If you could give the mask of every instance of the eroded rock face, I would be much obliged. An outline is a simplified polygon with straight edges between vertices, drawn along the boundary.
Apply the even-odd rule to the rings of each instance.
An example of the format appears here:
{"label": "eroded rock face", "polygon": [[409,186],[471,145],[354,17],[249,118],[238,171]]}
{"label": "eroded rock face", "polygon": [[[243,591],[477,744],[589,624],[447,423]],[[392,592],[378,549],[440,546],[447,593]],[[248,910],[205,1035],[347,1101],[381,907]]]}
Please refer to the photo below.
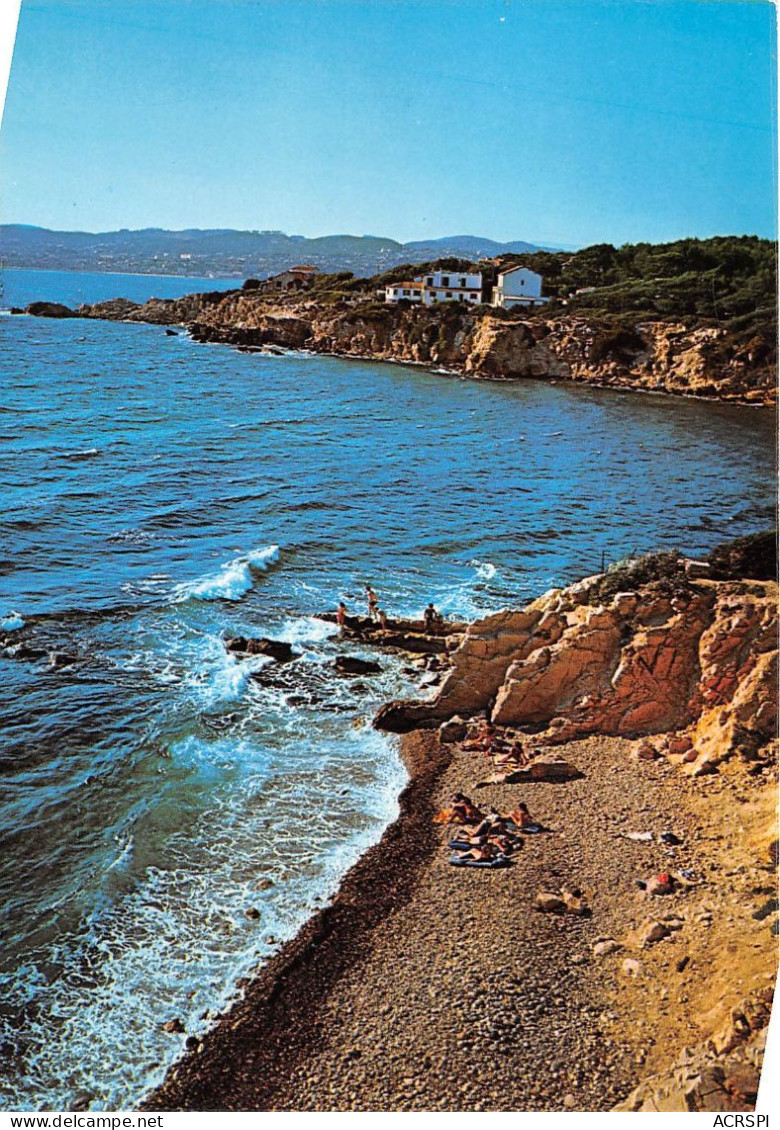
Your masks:
{"label": "eroded rock face", "polygon": [[621,1103],[612,1109],[616,1111],[647,1112],[681,1112],[748,1111],[754,1109],[764,1056],[772,990],[767,990],[763,999],[747,999],[733,1012],[731,1021],[723,1032],[692,1048],[685,1048],[667,1072],[650,1077],[642,1083]]}
{"label": "eroded rock face", "polygon": [[394,727],[437,724],[457,714],[467,717],[486,710],[495,724],[547,726],[547,741],[564,741],[596,732],[624,736],[675,733],[665,752],[679,754],[695,775],[736,751],[749,758],[775,736],[777,723],[777,583],[744,581],[702,581],[677,585],[673,590],[654,583],[598,602],[594,577],[564,590],[553,590],[523,610],[500,612],[472,625],[452,657],[452,667],[435,699],[425,704],[394,703],[387,717]]}
{"label": "eroded rock face", "polygon": [[469,340],[469,351],[464,359],[464,369],[466,373],[497,378],[540,377],[568,378],[571,374],[569,365],[552,351],[545,339],[538,340],[531,328],[523,322],[511,323],[487,317],[478,322]]}
{"label": "eroded rock face", "polygon": [[[740,342],[719,326],[687,327],[683,322],[650,321],[612,332],[597,318],[561,313],[524,320],[450,306],[432,310],[418,306],[383,306],[373,303],[327,305],[305,296],[284,300],[253,289],[188,295],[176,300],[153,299],[140,307],[121,299],[79,308],[77,316],[188,325],[196,339],[250,347],[307,348],[324,353],[445,366],[480,379],[564,379],[615,387],[701,396],[744,403],[769,404],[776,403],[776,374],[772,359],[756,344]],[[74,316],[66,307],[56,312],[52,303],[37,303],[27,312],[57,316]]]}

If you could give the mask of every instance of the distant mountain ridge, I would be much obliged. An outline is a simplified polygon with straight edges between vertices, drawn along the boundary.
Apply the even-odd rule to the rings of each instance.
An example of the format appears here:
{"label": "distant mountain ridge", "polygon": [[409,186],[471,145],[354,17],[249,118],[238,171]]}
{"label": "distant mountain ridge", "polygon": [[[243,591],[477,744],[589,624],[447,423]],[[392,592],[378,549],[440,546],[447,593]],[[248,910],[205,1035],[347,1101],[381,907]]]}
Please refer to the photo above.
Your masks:
{"label": "distant mountain ridge", "polygon": [[401,263],[452,257],[472,259],[553,249],[522,241],[502,243],[483,237],[464,235],[404,243],[382,236],[341,234],[310,238],[277,231],[242,231],[230,229],[186,229],[179,231],[157,228],[103,232],[57,231],[29,225],[0,224],[0,260],[6,268],[110,271],[189,276],[263,276],[306,261],[325,271],[348,270],[359,276],[372,276]]}

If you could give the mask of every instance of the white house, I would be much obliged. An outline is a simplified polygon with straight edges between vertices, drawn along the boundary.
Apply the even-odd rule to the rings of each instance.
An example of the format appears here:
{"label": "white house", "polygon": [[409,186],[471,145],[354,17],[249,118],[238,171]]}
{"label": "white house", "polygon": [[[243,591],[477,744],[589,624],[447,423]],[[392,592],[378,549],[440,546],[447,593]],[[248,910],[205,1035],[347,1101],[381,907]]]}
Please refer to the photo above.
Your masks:
{"label": "white house", "polygon": [[303,289],[309,285],[319,271],[316,266],[309,264],[304,264],[290,268],[279,273],[268,277],[263,284],[264,288],[286,291]]}
{"label": "white house", "polygon": [[416,280],[400,282],[390,285],[385,288],[385,303],[392,303],[404,300],[415,302],[422,302],[422,297],[423,285],[421,279]]}
{"label": "white house", "polygon": [[423,293],[422,300],[425,305],[430,305],[444,301],[463,301],[474,304],[481,303],[482,287],[482,275],[478,272],[473,273],[445,271],[436,271],[431,274],[423,277]]}
{"label": "white house", "polygon": [[482,273],[436,271],[429,275],[416,278],[412,280],[395,283],[385,288],[385,302],[392,303],[404,300],[431,305],[438,302],[459,300],[477,304],[481,301],[482,289]]}
{"label": "white house", "polygon": [[542,276],[524,266],[518,266],[499,273],[497,285],[493,288],[492,305],[509,309],[516,306],[534,306],[546,303],[549,299],[541,295],[542,282]]}

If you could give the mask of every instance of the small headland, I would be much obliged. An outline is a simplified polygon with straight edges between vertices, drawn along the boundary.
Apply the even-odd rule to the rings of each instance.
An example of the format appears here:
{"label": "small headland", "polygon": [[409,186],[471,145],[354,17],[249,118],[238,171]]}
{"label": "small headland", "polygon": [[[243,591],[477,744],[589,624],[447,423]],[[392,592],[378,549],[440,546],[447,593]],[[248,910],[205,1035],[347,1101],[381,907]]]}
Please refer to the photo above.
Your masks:
{"label": "small headland", "polygon": [[[684,240],[671,244],[587,248],[575,253],[542,253],[469,263],[458,259],[404,265],[372,278],[355,278],[350,272],[310,273],[300,287],[283,293],[273,280],[248,279],[241,289],[207,292],[169,300],[153,299],[141,305],[120,297],[71,310],[57,303],[37,302],[27,307],[28,314],[59,318],[74,317],[185,326],[196,341],[227,344],[244,351],[273,353],[304,349],[328,355],[414,364],[482,380],[564,380],[626,390],[674,394],[755,406],[776,404],[776,296],[773,245],[748,237],[719,237],[706,241]],[[385,303],[386,288],[404,279],[437,270],[478,271],[483,281],[482,303],[447,301],[430,306],[405,300]],[[548,300],[538,308],[506,308],[489,305],[498,272],[521,263],[540,273]]]}

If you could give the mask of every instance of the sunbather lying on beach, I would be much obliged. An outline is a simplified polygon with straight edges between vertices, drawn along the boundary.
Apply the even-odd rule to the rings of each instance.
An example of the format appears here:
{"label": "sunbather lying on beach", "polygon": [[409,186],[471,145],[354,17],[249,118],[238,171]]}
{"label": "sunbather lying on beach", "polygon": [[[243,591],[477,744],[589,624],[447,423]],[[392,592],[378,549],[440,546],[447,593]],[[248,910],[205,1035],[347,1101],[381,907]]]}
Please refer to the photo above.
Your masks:
{"label": "sunbather lying on beach", "polygon": [[480,824],[485,818],[484,814],[477,808],[473,804],[469,798],[460,792],[454,794],[451,801],[452,807],[453,821],[463,824]]}
{"label": "sunbather lying on beach", "polygon": [[517,834],[504,829],[495,829],[485,833],[476,834],[470,827],[462,827],[455,830],[449,845],[452,850],[463,850],[481,846],[487,843],[491,844],[504,853],[509,854],[517,848],[522,847],[522,842]]}
{"label": "sunbather lying on beach", "polygon": [[474,836],[486,836],[494,834],[504,834],[507,830],[507,825],[506,820],[495,808],[491,808],[486,816],[482,820],[474,830]]}
{"label": "sunbather lying on beach", "polygon": [[506,819],[511,821],[518,828],[522,828],[530,824],[536,823],[530,815],[527,805],[523,802],[519,802],[516,808],[506,814]]}
{"label": "sunbather lying on beach", "polygon": [[503,853],[494,845],[486,842],[484,844],[471,847],[466,850],[461,850],[454,853],[459,859],[470,859],[482,861],[492,860]]}

